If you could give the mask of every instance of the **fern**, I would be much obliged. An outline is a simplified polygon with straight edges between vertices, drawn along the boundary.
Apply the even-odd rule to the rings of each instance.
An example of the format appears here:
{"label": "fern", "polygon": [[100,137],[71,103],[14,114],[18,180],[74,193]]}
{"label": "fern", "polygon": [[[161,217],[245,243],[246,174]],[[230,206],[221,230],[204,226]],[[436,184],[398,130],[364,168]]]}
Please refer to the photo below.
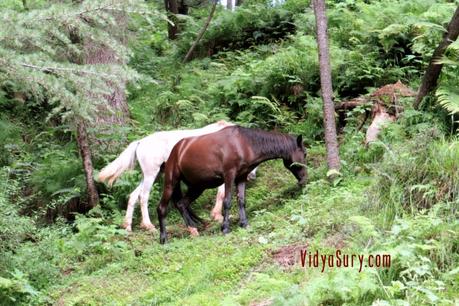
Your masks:
{"label": "fern", "polygon": [[457,83],[459,79],[457,76],[457,67],[459,67],[459,40],[458,40],[450,44],[447,49],[444,56],[436,62],[445,66],[443,74],[448,75],[442,79],[439,87],[436,92],[436,96],[439,104],[449,112],[453,115],[459,113],[459,92],[457,89]]}
{"label": "fern", "polygon": [[455,88],[447,86],[443,86],[445,87],[440,87],[436,92],[436,96],[439,104],[449,112],[453,115],[454,114],[458,114],[459,112],[459,91]]}

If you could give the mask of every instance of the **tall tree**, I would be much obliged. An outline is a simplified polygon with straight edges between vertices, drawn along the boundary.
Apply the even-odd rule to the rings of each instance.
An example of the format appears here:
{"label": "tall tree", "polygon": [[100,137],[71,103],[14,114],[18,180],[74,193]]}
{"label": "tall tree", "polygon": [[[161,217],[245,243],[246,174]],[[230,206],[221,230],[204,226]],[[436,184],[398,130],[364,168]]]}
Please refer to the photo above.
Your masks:
{"label": "tall tree", "polygon": [[170,40],[175,40],[179,31],[178,26],[178,19],[176,15],[179,13],[178,4],[177,0],[165,0],[165,8],[167,12],[168,22],[168,36]]}
{"label": "tall tree", "polygon": [[[119,26],[119,21],[114,14],[135,10],[139,12],[147,10],[139,0],[118,1],[108,0],[87,0],[71,3],[55,3],[44,9],[32,9],[22,12],[4,10],[0,11],[0,84],[7,81],[23,89],[31,99],[43,102],[54,107],[48,117],[57,117],[76,132],[79,151],[82,159],[86,177],[88,197],[88,206],[93,207],[98,201],[97,191],[93,180],[89,131],[86,127],[88,123],[99,122],[102,111],[112,111],[108,97],[115,96],[114,101],[120,102],[119,96],[124,95],[124,86],[127,80],[136,78],[136,73],[126,66],[128,51],[120,41],[114,38],[110,30]],[[95,46],[91,52],[86,49],[91,46]],[[105,53],[109,45],[110,55]]]}
{"label": "tall tree", "polygon": [[[106,102],[97,107],[96,114],[93,119],[89,121],[81,119],[77,123],[77,142],[81,157],[86,180],[88,206],[92,208],[96,206],[99,200],[99,197],[93,176],[94,171],[92,162],[93,152],[110,152],[120,144],[119,134],[117,141],[101,141],[99,137],[88,137],[87,126],[101,134],[109,135],[114,132],[114,128],[127,126],[129,117],[129,110],[126,99],[124,82],[114,82],[106,80],[108,93],[103,94],[101,98]],[[84,65],[126,65],[125,59],[117,54],[113,48],[103,42],[94,40],[90,37],[84,37],[82,43],[84,50],[82,56]],[[114,28],[107,31],[119,44],[125,46],[127,39],[125,32],[127,27],[126,16],[123,12],[117,12],[112,14],[115,21]],[[94,95],[94,92],[88,92],[88,95]]]}
{"label": "tall tree", "polygon": [[99,201],[99,197],[93,176],[93,169],[91,151],[89,143],[89,139],[87,134],[87,130],[85,124],[82,119],[77,125],[77,139],[80,155],[81,156],[84,170],[87,190],[87,200],[89,208],[93,208],[97,205]]}
{"label": "tall tree", "polygon": [[437,87],[437,83],[443,66],[443,64],[438,62],[438,61],[443,55],[448,46],[458,38],[459,34],[459,6],[458,6],[444,34],[443,39],[435,50],[433,54],[429,64],[426,70],[414,104],[414,108],[418,109],[420,104],[425,96]]}
{"label": "tall tree", "polygon": [[[96,128],[96,132],[107,135],[113,133],[114,128],[126,126],[129,120],[129,110],[125,93],[125,88],[126,84],[123,82],[117,82],[107,81],[107,85],[108,93],[103,95],[104,102],[98,107],[96,115],[92,124],[86,124],[92,128]],[[111,46],[103,42],[97,41],[89,37],[85,37],[82,41],[83,49],[83,63],[79,63],[90,67],[100,65],[126,65],[126,59],[118,54]],[[112,13],[115,20],[115,25],[110,29],[106,30],[119,45],[126,46],[127,42],[127,37],[126,33],[127,27],[127,17],[123,12]],[[117,141],[102,141],[93,137],[91,142],[96,144],[102,151],[107,152],[113,149],[111,145],[119,145],[119,134]]]}
{"label": "tall tree", "polygon": [[207,19],[203,27],[199,33],[196,39],[193,43],[186,55],[183,61],[186,62],[190,60],[194,50],[205,33],[213,17],[215,10],[216,10],[217,0],[213,0],[213,4],[211,10]]}
{"label": "tall tree", "polygon": [[227,8],[228,10],[232,10],[233,8],[233,0],[227,0]]}
{"label": "tall tree", "polygon": [[327,22],[325,0],[314,0],[313,3],[316,22],[318,49],[320,70],[321,90],[323,101],[324,123],[326,150],[327,148],[327,162],[329,170],[334,170],[339,171],[340,167],[340,162],[338,144],[337,139],[334,104],[332,98],[333,93],[332,86],[331,69],[330,65],[328,41],[327,28]]}

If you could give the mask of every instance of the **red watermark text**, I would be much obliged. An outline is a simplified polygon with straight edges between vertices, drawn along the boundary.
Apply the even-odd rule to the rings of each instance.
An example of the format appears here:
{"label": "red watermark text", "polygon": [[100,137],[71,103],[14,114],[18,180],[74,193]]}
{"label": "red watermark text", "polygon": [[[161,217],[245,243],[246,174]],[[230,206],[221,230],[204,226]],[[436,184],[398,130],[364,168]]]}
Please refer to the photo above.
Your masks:
{"label": "red watermark text", "polygon": [[363,268],[389,268],[391,264],[391,254],[361,255],[344,253],[340,250],[338,248],[334,254],[320,254],[317,250],[312,253],[305,249],[300,249],[300,263],[303,268],[320,268],[323,273],[326,267],[335,268],[358,267],[360,273]]}

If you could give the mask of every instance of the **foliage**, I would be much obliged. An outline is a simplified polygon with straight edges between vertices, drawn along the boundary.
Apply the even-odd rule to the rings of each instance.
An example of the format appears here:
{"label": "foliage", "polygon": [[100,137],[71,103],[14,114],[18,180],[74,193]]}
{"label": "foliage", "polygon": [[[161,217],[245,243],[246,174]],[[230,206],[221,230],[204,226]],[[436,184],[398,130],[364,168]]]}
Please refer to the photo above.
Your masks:
{"label": "foliage", "polygon": [[[332,183],[326,181],[325,151],[313,13],[307,1],[290,0],[276,5],[262,1],[249,1],[232,12],[219,8],[194,60],[184,65],[180,60],[208,12],[205,4],[190,9],[191,16],[181,16],[186,27],[177,41],[167,41],[167,24],[157,13],[160,3],[131,1],[27,1],[27,10],[21,1],[8,0],[1,3],[0,58],[0,165],[0,304],[89,304],[93,305],[130,304],[244,305],[257,304],[288,305],[357,305],[458,304],[458,172],[459,148],[451,120],[439,107],[421,111],[411,110],[412,97],[399,100],[404,112],[381,133],[379,141],[365,147],[363,142],[366,126],[357,131],[366,107],[351,110],[339,139],[343,175]],[[159,130],[200,126],[223,118],[247,126],[269,128],[303,135],[307,146],[309,180],[306,188],[298,189],[294,179],[278,160],[261,165],[256,181],[248,183],[247,195],[248,229],[238,229],[238,207],[234,200],[231,212],[232,234],[221,236],[219,224],[209,222],[199,229],[202,236],[190,239],[179,214],[172,208],[167,219],[171,243],[160,247],[156,233],[146,233],[137,228],[129,235],[119,228],[129,194],[142,178],[138,169],[127,172],[110,191],[101,186],[101,205],[84,215],[74,215],[72,207],[85,194],[84,179],[72,129],[76,119],[96,117],[108,84],[137,79],[139,72],[149,77],[127,86],[132,126],[123,131],[131,142]],[[354,1],[328,2],[329,29],[335,100],[352,98],[399,79],[415,89],[455,5],[450,1]],[[338,249],[350,254],[391,253],[392,267],[384,269],[304,269],[298,264],[298,247],[286,255],[293,264],[278,263],[275,254],[295,245],[330,255]],[[457,45],[453,43],[442,60],[444,68],[436,100],[450,112],[456,111]],[[87,36],[113,48],[123,65],[84,65],[81,61]],[[130,41],[123,45],[110,29],[116,27],[118,14],[128,14]],[[208,190],[192,206],[205,219],[213,203],[216,191]],[[155,220],[155,205],[160,197],[162,179],[154,187],[150,198],[150,215]],[[104,152],[94,155],[96,169],[113,160],[117,154]],[[52,212],[67,210],[70,216],[65,221]],[[102,139],[116,140],[119,134],[114,133]]]}
{"label": "foliage", "polygon": [[134,10],[139,5],[134,1],[125,2],[102,1],[84,1],[78,4],[73,4],[62,3],[43,8],[21,11],[9,9],[2,10],[0,38],[1,44],[0,52],[1,58],[0,83],[11,82],[19,90],[37,101],[45,101],[53,106],[50,116],[57,115],[73,124],[75,118],[92,118],[104,100],[104,96],[110,94],[110,84],[120,84],[137,76],[134,72],[121,64],[105,65],[89,65],[84,63],[84,57],[88,43],[104,46],[110,46],[121,63],[127,61],[128,51],[122,44],[109,33],[108,29],[116,25],[118,21],[113,12]]}
{"label": "foliage", "polygon": [[457,84],[459,80],[458,76],[459,58],[459,40],[451,44],[446,51],[444,58],[438,61],[444,65],[442,72],[442,76],[440,81],[440,85],[436,92],[436,96],[440,105],[446,109],[451,115],[459,114],[459,93],[457,90]]}
{"label": "foliage", "polygon": [[383,161],[377,167],[378,181],[375,200],[387,213],[387,221],[391,222],[392,218],[406,210],[414,214],[418,210],[429,208],[437,203],[454,201],[457,197],[459,192],[457,179],[459,175],[455,166],[459,152],[458,141],[446,142],[442,140],[433,140],[428,131],[422,135],[418,135],[407,151],[406,144],[402,147],[388,148]]}
{"label": "foliage", "polygon": [[[281,40],[291,33],[295,32],[295,26],[293,22],[292,12],[278,8],[274,8],[259,4],[248,4],[238,8],[234,12],[225,10],[221,11],[216,18],[212,21],[206,34],[197,47],[194,53],[196,57],[200,57],[213,55],[226,50],[232,50],[245,49],[255,45],[267,44]],[[183,55],[188,51],[195,38],[196,34],[202,26],[202,22],[198,22],[188,17],[185,27],[185,31],[181,34],[181,38],[178,48],[178,54]]]}

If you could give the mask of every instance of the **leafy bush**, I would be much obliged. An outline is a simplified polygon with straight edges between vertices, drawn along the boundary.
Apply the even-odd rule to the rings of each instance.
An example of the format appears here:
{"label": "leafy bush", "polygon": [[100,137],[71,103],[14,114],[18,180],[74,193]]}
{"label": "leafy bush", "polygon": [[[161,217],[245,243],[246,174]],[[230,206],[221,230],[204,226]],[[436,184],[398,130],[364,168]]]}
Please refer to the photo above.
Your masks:
{"label": "leafy bush", "polygon": [[[218,12],[218,14],[211,23],[205,35],[198,45],[195,50],[195,57],[201,57],[215,54],[222,51],[229,50],[247,49],[252,46],[274,42],[282,39],[295,31],[295,26],[293,22],[293,14],[283,9],[268,7],[266,5],[254,4],[240,7],[233,12],[225,10]],[[197,22],[189,17],[185,30],[181,35],[181,39],[178,46],[178,54],[182,56],[188,51],[196,36],[196,33],[202,28],[202,22]]]}
{"label": "leafy bush", "polygon": [[[27,217],[22,216],[18,213],[21,207],[17,204],[11,201],[11,197],[16,196],[20,188],[17,181],[10,179],[9,174],[9,168],[0,168],[0,214],[3,218],[0,218],[0,253],[5,254],[7,252],[14,251],[26,239],[34,236],[34,232],[36,231],[36,227],[34,221]],[[1,258],[0,262],[4,259],[5,258]]]}
{"label": "leafy bush", "polygon": [[[396,146],[392,149],[388,147],[383,162],[375,168],[378,179],[374,192],[376,203],[386,211],[389,223],[395,215],[400,215],[405,209],[413,213],[424,208],[430,208],[437,203],[454,201],[459,196],[459,170],[455,165],[459,157],[459,144],[457,140],[449,143],[444,140],[434,140],[427,130],[424,135],[418,135],[412,143]],[[433,137],[438,137],[434,133]]]}

